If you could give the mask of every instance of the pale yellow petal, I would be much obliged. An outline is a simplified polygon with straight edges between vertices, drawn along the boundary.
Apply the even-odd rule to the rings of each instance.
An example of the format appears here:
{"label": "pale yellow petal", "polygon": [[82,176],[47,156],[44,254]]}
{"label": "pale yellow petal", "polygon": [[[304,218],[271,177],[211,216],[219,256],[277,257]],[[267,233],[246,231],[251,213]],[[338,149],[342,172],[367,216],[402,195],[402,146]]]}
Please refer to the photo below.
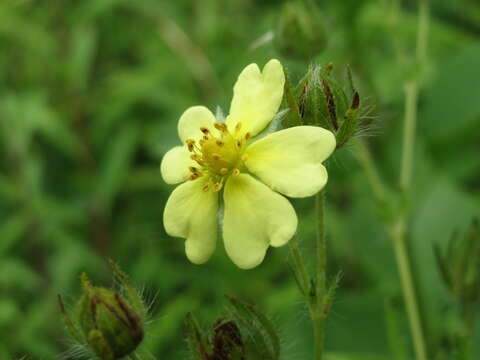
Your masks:
{"label": "pale yellow petal", "polygon": [[164,212],[164,224],[166,231],[169,235],[186,239],[185,246],[186,254],[189,260],[197,265],[206,262],[212,254],[216,246],[217,230],[218,193],[211,191],[206,192],[202,190],[206,179],[201,178],[194,181],[189,181],[180,185],[173,191],[168,200]]}
{"label": "pale yellow petal", "polygon": [[190,166],[194,166],[197,164],[190,158],[190,154],[185,146],[177,146],[168,151],[164,156],[162,160],[160,168],[162,177],[164,181],[168,184],[174,184],[185,181],[190,174],[189,169]]}
{"label": "pale yellow petal", "polygon": [[261,73],[257,64],[251,64],[246,67],[239,76],[234,88],[234,93],[230,109],[230,113],[226,121],[230,131],[234,131],[238,123],[241,123],[240,136],[248,132],[253,136],[262,131],[270,122],[277,112],[282,100],[285,80],[282,64],[277,60],[273,59],[268,62]]}
{"label": "pale yellow petal", "polygon": [[178,123],[178,130],[179,136],[183,143],[186,139],[190,139],[199,140],[204,134],[200,130],[201,127],[205,127],[211,131],[215,134],[218,134],[217,130],[213,126],[216,121],[215,117],[207,107],[201,106],[194,106],[187,109],[182,115]]}
{"label": "pale yellow petal", "polygon": [[294,209],[287,199],[253,178],[247,174],[229,177],[225,187],[224,196],[225,208],[224,212],[223,235],[226,252],[235,264],[242,269],[247,269],[255,267],[263,261],[266,251],[269,246],[279,247],[288,242],[295,233],[297,226],[297,217]]}
{"label": "pale yellow petal", "polygon": [[328,158],[334,150],[336,146],[335,136],[329,131],[320,127],[306,126],[298,126],[272,133],[254,143],[247,148],[245,164],[249,171],[257,176],[274,190],[291,197],[305,197],[313,195],[324,187],[328,179],[328,174],[322,162]]}

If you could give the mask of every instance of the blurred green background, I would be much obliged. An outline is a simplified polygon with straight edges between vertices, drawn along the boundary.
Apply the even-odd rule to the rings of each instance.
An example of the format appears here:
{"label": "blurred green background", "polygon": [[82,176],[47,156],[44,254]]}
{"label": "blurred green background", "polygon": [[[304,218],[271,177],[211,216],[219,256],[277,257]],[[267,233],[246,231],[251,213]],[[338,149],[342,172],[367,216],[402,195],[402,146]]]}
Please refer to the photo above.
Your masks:
{"label": "blurred green background", "polygon": [[[105,259],[112,256],[155,303],[146,347],[160,359],[186,359],[182,322],[186,312],[193,311],[203,324],[210,324],[225,312],[224,293],[255,302],[274,319],[281,333],[284,359],[311,359],[312,341],[308,315],[286,262],[289,248],[271,250],[263,264],[250,272],[237,269],[226,256],[221,243],[211,261],[199,267],[186,261],[182,240],[167,237],[162,227],[162,210],[172,188],[163,183],[158,168],[164,152],[178,143],[176,121],[188,106],[203,104],[214,110],[218,105],[227,111],[236,76],[250,62],[262,64],[276,56],[288,67],[294,80],[306,70],[306,64],[284,59],[268,39],[274,28],[282,1],[222,0],[1,0],[0,13],[0,360],[27,357],[52,360],[69,349],[55,297],[59,292],[71,303],[79,293],[79,273],[86,270],[95,283],[109,285],[111,277]],[[462,231],[480,210],[480,2],[473,0],[433,1],[427,67],[420,70],[426,81],[420,97],[418,136],[415,152],[413,220],[409,239],[413,254],[430,344],[435,347],[456,324],[455,305],[440,279],[432,254],[432,242],[444,243],[456,227]],[[372,194],[352,148],[345,148],[329,164],[327,219],[331,275],[342,269],[344,276],[329,322],[326,347],[335,359],[392,359],[387,324],[394,323],[408,352],[411,346],[393,252],[377,213]],[[321,64],[333,62],[340,74],[350,63],[362,100],[374,105],[375,126],[364,133],[385,180],[395,186],[398,177],[403,113],[403,82],[411,75],[416,29],[416,2],[377,0],[319,1],[329,47],[314,59]],[[300,216],[299,234],[304,249],[309,250],[314,236],[313,199],[293,201]]]}

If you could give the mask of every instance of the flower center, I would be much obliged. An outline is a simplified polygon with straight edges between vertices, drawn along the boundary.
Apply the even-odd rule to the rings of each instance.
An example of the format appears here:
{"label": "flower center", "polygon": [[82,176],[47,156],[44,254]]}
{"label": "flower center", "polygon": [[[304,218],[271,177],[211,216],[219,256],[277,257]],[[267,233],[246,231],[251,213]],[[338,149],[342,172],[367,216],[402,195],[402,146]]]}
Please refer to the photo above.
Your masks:
{"label": "flower center", "polygon": [[243,166],[245,146],[251,137],[248,132],[241,138],[236,137],[241,127],[240,123],[237,124],[234,134],[230,133],[227,127],[224,123],[215,123],[214,126],[219,132],[220,136],[214,136],[209,129],[203,127],[199,129],[204,135],[198,142],[192,139],[186,139],[188,150],[192,153],[191,158],[196,161],[199,167],[190,167],[191,174],[189,180],[195,180],[204,175],[209,177],[204,187],[204,191],[208,191],[211,187],[215,191],[220,191],[229,175],[240,175],[240,168]]}

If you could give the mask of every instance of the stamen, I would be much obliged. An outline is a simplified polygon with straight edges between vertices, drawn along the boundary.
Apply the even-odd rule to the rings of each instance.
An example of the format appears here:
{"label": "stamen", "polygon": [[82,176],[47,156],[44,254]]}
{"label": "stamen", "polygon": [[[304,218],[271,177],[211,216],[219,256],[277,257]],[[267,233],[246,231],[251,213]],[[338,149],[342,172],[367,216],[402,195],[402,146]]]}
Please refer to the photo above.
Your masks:
{"label": "stamen", "polygon": [[208,128],[204,127],[200,127],[200,130],[204,135],[208,135],[210,132]]}
{"label": "stamen", "polygon": [[200,174],[196,173],[193,174],[189,176],[189,180],[193,181],[194,180],[195,180],[200,177]]}
{"label": "stamen", "polygon": [[240,148],[242,145],[242,141],[241,140],[237,140],[236,144],[238,145],[236,146]]}
{"label": "stamen", "polygon": [[203,191],[206,192],[210,189],[210,183],[206,183],[202,188]]}
{"label": "stamen", "polygon": [[226,175],[228,173],[228,169],[227,168],[224,168],[220,169],[220,174],[222,175]]}
{"label": "stamen", "polygon": [[225,145],[225,143],[221,140],[217,140],[216,143],[219,147],[221,147]]}
{"label": "stamen", "polygon": [[219,154],[215,153],[212,154],[212,159],[216,161],[220,160],[221,158],[221,156]]}
{"label": "stamen", "polygon": [[232,175],[234,176],[238,176],[240,174],[240,170],[236,168],[232,171]]}
{"label": "stamen", "polygon": [[237,132],[240,131],[241,127],[241,123],[239,122],[238,122],[235,127],[235,131]]}
{"label": "stamen", "polygon": [[205,135],[205,137],[204,135],[202,139],[206,141],[209,140],[209,137]]}
{"label": "stamen", "polygon": [[248,141],[251,137],[250,131],[249,133],[248,131],[245,135],[245,140],[247,140]]}
{"label": "stamen", "polygon": [[219,192],[222,189],[223,185],[222,183],[216,183],[214,186],[214,190],[215,192]]}
{"label": "stamen", "polygon": [[195,144],[195,140],[191,139],[187,139],[186,142],[188,150],[188,151],[193,152]]}
{"label": "stamen", "polygon": [[226,125],[227,124],[218,122],[214,124],[214,127],[218,130],[222,132],[225,132],[227,129]]}
{"label": "stamen", "polygon": [[191,171],[194,175],[195,174],[199,172],[197,168],[193,167],[189,167],[190,173]]}
{"label": "stamen", "polygon": [[202,157],[197,154],[193,154],[189,157],[193,160],[196,161],[199,165],[204,166],[204,162],[202,161]]}

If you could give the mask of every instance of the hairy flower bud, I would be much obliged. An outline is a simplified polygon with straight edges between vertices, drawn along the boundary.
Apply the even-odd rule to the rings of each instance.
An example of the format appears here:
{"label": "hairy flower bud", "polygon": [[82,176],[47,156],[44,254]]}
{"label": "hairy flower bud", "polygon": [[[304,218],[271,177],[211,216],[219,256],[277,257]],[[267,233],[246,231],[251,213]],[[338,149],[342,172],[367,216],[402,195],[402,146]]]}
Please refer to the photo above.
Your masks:
{"label": "hairy flower bud", "polygon": [[350,72],[348,72],[349,88],[348,92],[333,75],[333,64],[328,64],[325,66],[313,65],[294,90],[288,87],[291,85],[287,82],[286,86],[287,102],[290,108],[290,112],[287,116],[286,126],[305,125],[319,126],[328,129],[334,133],[336,138],[336,147],[339,148],[346,144],[358,131],[362,121],[365,117],[361,115],[361,103],[359,93],[354,89]]}
{"label": "hairy flower bud", "polygon": [[186,335],[190,353],[193,359],[198,360],[276,360],[280,359],[280,342],[276,330],[270,320],[254,306],[231,297],[227,297],[231,305],[230,313],[227,317],[219,319],[212,328],[205,334],[202,333],[193,315],[188,313],[185,323],[186,327]]}
{"label": "hairy flower bud", "polygon": [[59,295],[60,308],[64,316],[64,322],[73,339],[83,348],[93,356],[102,360],[117,360],[134,353],[144,338],[144,328],[146,312],[146,308],[139,294],[130,284],[127,277],[114,262],[110,262],[116,281],[120,286],[119,291],[102,287],[93,286],[85,273],[81,275],[81,280],[83,292],[75,307],[75,316],[70,318]]}
{"label": "hairy flower bud", "polygon": [[117,359],[127,355],[134,351],[142,340],[144,335],[142,322],[139,316],[133,309],[127,300],[114,291],[100,287],[94,287],[89,283],[84,273],[82,280],[84,287],[84,293],[78,302],[77,307],[78,316],[80,327],[90,345],[102,359]]}
{"label": "hairy flower bud", "polygon": [[309,60],[314,56],[322,52],[325,48],[327,44],[327,39],[325,30],[319,17],[319,12],[317,8],[314,4],[306,4],[302,1],[296,0],[294,1],[288,1],[283,5],[278,20],[275,38],[275,44],[278,51],[281,55],[287,58],[303,60]]}

